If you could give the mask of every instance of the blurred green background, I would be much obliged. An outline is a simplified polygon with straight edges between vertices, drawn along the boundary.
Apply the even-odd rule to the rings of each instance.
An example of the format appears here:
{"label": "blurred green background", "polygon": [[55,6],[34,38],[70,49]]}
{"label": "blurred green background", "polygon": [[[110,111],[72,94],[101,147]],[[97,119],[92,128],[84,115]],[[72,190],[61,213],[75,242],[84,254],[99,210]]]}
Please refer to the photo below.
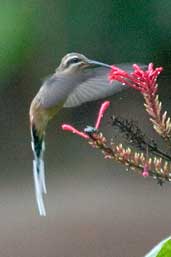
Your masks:
{"label": "blurred green background", "polygon": [[[3,79],[8,81],[16,76],[23,77],[25,73],[34,72],[34,78],[44,76],[53,70],[63,55],[71,51],[79,51],[92,57],[104,60],[110,63],[127,62],[147,62],[152,61],[158,64],[165,65],[169,65],[171,33],[170,29],[171,23],[170,15],[171,5],[170,1],[165,0],[161,1],[154,0],[148,1],[117,1],[109,0],[104,5],[104,1],[63,1],[42,1],[1,1],[0,18],[0,33],[1,37],[0,48],[0,74]],[[34,84],[33,76],[31,76],[33,82]]]}
{"label": "blurred green background", "polygon": [[[131,175],[118,165],[104,161],[100,153],[93,150],[80,139],[60,130],[60,124],[65,121],[79,127],[93,123],[101,101],[94,103],[86,104],[81,107],[70,110],[62,110],[58,118],[53,121],[49,127],[47,135],[46,165],[48,192],[46,203],[48,216],[40,219],[36,209],[32,176],[32,156],[30,144],[28,113],[30,103],[45,77],[54,72],[61,59],[66,53],[74,51],[83,53],[90,58],[109,63],[146,63],[153,62],[164,67],[170,77],[160,81],[161,96],[165,107],[169,112],[170,106],[171,92],[170,88],[171,80],[170,66],[171,48],[171,1],[167,0],[140,0],[76,1],[57,0],[39,1],[0,0],[0,120],[1,124],[0,131],[1,152],[0,159],[1,166],[0,173],[0,256],[5,257],[40,257],[131,257],[142,256],[156,243],[170,234],[170,204],[171,186],[168,184],[161,188],[151,179],[143,179],[135,175]],[[125,117],[137,119],[141,128],[151,136],[155,136],[148,122],[148,118],[144,111],[141,97],[135,93],[127,91],[111,98],[112,105],[103,122],[103,131],[110,136],[116,136],[110,124],[110,116],[114,113]]]}

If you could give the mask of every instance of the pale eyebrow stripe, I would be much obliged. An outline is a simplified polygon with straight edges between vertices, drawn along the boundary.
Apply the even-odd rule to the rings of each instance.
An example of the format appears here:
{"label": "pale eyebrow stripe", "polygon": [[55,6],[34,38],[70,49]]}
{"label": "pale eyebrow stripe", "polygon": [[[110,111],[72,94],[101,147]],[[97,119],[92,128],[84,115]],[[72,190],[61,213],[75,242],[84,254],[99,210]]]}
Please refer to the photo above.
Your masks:
{"label": "pale eyebrow stripe", "polygon": [[74,58],[78,58],[78,56],[74,55],[76,56],[68,57],[64,62],[64,66],[66,66],[66,65],[69,59],[70,60]]}

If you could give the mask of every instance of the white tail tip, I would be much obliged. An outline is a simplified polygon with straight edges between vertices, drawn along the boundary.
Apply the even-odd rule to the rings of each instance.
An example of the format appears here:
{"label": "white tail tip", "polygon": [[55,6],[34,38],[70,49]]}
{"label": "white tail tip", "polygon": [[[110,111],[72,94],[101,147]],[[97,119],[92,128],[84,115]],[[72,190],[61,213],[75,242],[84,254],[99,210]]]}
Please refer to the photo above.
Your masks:
{"label": "white tail tip", "polygon": [[45,173],[44,162],[41,158],[40,163],[40,169],[39,178],[42,188],[43,193],[46,194],[47,194],[47,191],[45,179]]}
{"label": "white tail tip", "polygon": [[43,198],[43,193],[46,193],[45,176],[44,171],[44,167],[43,160],[41,160],[40,174],[38,174],[37,169],[37,164],[36,160],[33,160],[33,174],[35,187],[35,191],[36,199],[38,207],[39,213],[42,216],[46,216],[46,212],[44,203]]}

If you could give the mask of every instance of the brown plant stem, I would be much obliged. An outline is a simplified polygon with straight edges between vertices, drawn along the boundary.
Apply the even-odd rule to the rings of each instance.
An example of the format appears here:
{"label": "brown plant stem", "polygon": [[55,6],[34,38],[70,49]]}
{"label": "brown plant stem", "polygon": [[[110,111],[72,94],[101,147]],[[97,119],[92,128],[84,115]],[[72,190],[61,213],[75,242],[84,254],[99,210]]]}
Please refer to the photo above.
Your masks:
{"label": "brown plant stem", "polygon": [[156,143],[149,143],[150,140],[143,134],[141,130],[134,121],[129,121],[126,119],[122,119],[121,117],[117,117],[113,116],[112,119],[112,125],[120,130],[120,133],[124,134],[128,142],[129,143],[137,148],[141,149],[139,150],[147,151],[152,154],[158,156],[156,157],[161,157],[166,160],[169,161],[171,161],[171,156],[167,154],[160,149]]}
{"label": "brown plant stem", "polygon": [[153,177],[155,179],[157,179],[158,183],[161,184],[165,181],[171,181],[171,165],[167,162],[162,159],[157,159],[156,157],[152,158],[147,157],[142,153],[133,152],[130,148],[124,148],[121,144],[119,145],[114,145],[112,142],[110,147],[109,145],[108,147],[106,138],[101,134],[103,133],[90,133],[89,136],[91,140],[89,143],[93,147],[101,150],[105,158],[106,159],[110,159],[118,162],[126,167],[134,170],[138,170],[142,173],[145,163],[147,166],[149,175]]}

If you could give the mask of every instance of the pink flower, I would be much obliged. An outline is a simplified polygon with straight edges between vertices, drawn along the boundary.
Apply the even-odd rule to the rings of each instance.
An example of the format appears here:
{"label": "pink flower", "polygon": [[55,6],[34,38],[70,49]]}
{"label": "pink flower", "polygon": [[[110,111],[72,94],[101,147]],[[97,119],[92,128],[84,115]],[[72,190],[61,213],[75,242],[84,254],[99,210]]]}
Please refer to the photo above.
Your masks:
{"label": "pink flower", "polygon": [[73,132],[71,133],[76,134],[85,139],[89,139],[89,136],[85,133],[78,130],[72,126],[67,124],[62,124],[62,126],[61,126],[63,130]]}
{"label": "pink flower", "polygon": [[143,169],[142,176],[144,177],[148,177],[149,175],[148,165],[146,164],[145,164]]}
{"label": "pink flower", "polygon": [[89,139],[90,138],[89,134],[95,132],[96,132],[97,128],[98,130],[102,119],[105,112],[108,108],[110,104],[110,102],[109,101],[105,101],[101,106],[98,114],[97,120],[95,126],[96,127],[92,127],[88,126],[83,130],[85,131],[81,131],[68,124],[62,124],[62,126],[61,126],[63,130],[69,131],[85,139]]}
{"label": "pink flower", "polygon": [[96,129],[98,129],[100,125],[102,119],[105,112],[108,108],[110,104],[110,102],[108,101],[106,101],[103,103],[102,104],[98,114],[97,120],[95,126]]}
{"label": "pink flower", "polygon": [[144,94],[154,95],[156,93],[157,89],[157,83],[156,83],[158,76],[164,68],[160,67],[154,69],[154,67],[152,63],[151,62],[148,66],[148,69],[145,71],[142,69],[136,64],[133,65],[134,71],[131,73],[130,74],[123,70],[115,66],[111,66],[112,68],[110,72],[108,77],[111,82],[114,80],[116,80],[122,83],[139,91]]}

